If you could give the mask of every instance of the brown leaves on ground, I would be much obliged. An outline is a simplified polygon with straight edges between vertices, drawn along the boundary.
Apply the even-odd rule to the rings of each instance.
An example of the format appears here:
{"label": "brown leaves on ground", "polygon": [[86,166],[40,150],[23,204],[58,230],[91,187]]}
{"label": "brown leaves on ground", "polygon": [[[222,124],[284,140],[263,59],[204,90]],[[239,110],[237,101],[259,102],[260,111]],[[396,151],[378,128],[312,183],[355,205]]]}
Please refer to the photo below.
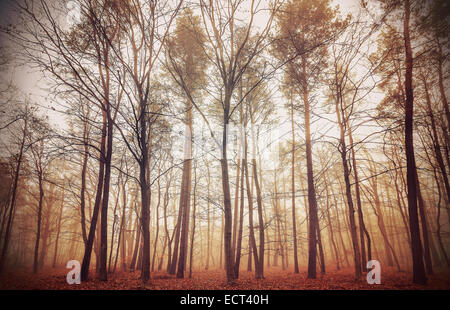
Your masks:
{"label": "brown leaves on ground", "polygon": [[153,272],[149,283],[144,286],[139,277],[141,272],[119,272],[109,275],[108,281],[101,281],[95,278],[93,271],[90,280],[79,285],[69,285],[66,281],[66,275],[69,269],[47,269],[36,275],[24,272],[6,273],[0,281],[0,289],[51,290],[68,290],[72,289],[91,290],[134,290],[141,289],[164,290],[289,290],[370,290],[375,289],[379,290],[392,289],[450,289],[450,275],[446,272],[437,271],[429,279],[428,285],[424,286],[411,284],[412,275],[408,272],[399,272],[394,269],[386,269],[382,270],[380,285],[369,285],[366,281],[365,275],[360,281],[355,281],[351,269],[337,270],[330,270],[323,276],[319,274],[317,279],[307,279],[305,269],[298,274],[291,271],[284,271],[280,269],[272,268],[265,271],[265,279],[255,280],[253,272],[241,271],[239,279],[233,284],[227,284],[225,280],[225,272],[221,270],[196,270],[190,278],[179,279],[164,272]]}

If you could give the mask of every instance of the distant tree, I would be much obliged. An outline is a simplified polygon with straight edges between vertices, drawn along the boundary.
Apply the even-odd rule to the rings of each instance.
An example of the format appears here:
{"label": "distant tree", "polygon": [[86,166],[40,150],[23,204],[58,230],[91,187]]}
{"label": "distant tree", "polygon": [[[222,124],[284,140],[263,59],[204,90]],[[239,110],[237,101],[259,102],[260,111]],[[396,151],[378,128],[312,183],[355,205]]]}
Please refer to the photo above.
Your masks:
{"label": "distant tree", "polygon": [[330,0],[317,1],[303,0],[301,1],[288,1],[277,16],[278,35],[276,42],[276,57],[290,60],[285,68],[287,85],[294,85],[295,94],[299,96],[303,103],[302,107],[305,125],[305,143],[308,186],[309,224],[308,249],[308,278],[316,278],[317,232],[318,222],[317,199],[316,189],[314,183],[313,159],[310,128],[311,102],[310,94],[317,88],[320,74],[326,65],[325,60],[327,53],[326,43],[331,41],[342,24],[336,18],[337,10],[330,8]]}

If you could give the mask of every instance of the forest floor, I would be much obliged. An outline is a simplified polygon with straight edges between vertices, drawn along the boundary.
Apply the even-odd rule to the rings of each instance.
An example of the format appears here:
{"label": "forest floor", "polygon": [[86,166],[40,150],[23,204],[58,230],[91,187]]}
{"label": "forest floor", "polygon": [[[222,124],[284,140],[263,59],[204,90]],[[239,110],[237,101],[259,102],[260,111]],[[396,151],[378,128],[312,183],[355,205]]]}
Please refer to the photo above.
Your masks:
{"label": "forest floor", "polygon": [[231,286],[225,283],[225,272],[221,270],[199,270],[193,271],[192,278],[179,279],[164,272],[152,272],[150,283],[144,287],[139,279],[140,272],[118,272],[110,274],[107,282],[97,280],[93,273],[90,280],[79,285],[69,285],[66,281],[67,269],[46,269],[35,275],[30,272],[16,272],[5,273],[0,282],[0,289],[5,290],[11,289],[20,290],[69,290],[73,289],[84,290],[138,290],[142,289],[161,290],[286,290],[375,290],[443,289],[450,290],[450,273],[436,271],[434,275],[430,276],[427,286],[413,285],[411,282],[412,276],[410,272],[399,272],[394,268],[384,268],[381,275],[381,284],[369,285],[366,281],[365,276],[358,282],[353,279],[353,269],[330,270],[322,277],[319,272],[317,279],[306,279],[306,271],[302,269],[298,275],[291,271],[272,268],[265,271],[265,279],[255,280],[253,272],[241,271],[239,280]]}

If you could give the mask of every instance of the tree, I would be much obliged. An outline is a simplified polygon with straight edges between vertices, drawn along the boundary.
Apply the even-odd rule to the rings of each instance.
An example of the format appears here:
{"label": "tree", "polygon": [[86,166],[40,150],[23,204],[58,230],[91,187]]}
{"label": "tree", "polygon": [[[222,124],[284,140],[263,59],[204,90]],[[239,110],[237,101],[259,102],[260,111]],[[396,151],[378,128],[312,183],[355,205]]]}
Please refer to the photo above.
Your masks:
{"label": "tree", "polygon": [[[121,89],[128,89],[125,92],[129,106],[120,112],[121,120],[114,123],[126,145],[139,167],[139,176],[138,180],[140,188],[141,208],[140,218],[143,242],[142,247],[142,270],[141,279],[145,284],[150,278],[150,233],[149,229],[151,192],[150,167],[153,126],[164,107],[160,102],[156,102],[154,88],[157,84],[153,82],[152,72],[167,37],[170,26],[174,20],[183,1],[178,2],[173,8],[168,20],[164,20],[165,16],[158,13],[165,9],[166,2],[153,1],[145,4],[137,3],[121,3],[120,20],[124,29],[124,36],[128,40],[127,51],[131,57],[126,57],[127,53],[119,48],[115,49],[115,53],[125,72],[131,77],[126,81],[121,81]],[[146,65],[137,65],[142,58]],[[146,18],[148,13],[151,18]],[[158,46],[155,41],[160,42]]]}
{"label": "tree", "polygon": [[19,148],[18,153],[14,156],[15,162],[14,174],[11,191],[10,193],[11,197],[9,203],[8,209],[5,209],[5,213],[6,225],[4,234],[2,247],[0,259],[0,274],[4,273],[4,269],[6,264],[7,254],[13,222],[13,217],[15,209],[17,198],[18,187],[21,170],[23,164],[24,156],[25,152],[29,146],[26,142],[29,134],[29,130],[30,122],[32,122],[33,113],[33,109],[26,103],[23,111],[18,117],[19,120],[22,120],[22,125],[19,131]]}
{"label": "tree", "polygon": [[[46,171],[49,163],[48,159],[48,155],[45,149],[45,144],[49,130],[45,123],[41,121],[35,120],[32,124],[29,135],[28,136],[30,148],[34,165],[34,169],[38,182],[39,193],[38,197],[37,226],[36,238],[34,250],[33,273],[37,273],[39,268],[38,261],[39,248],[41,236],[41,228],[44,199],[44,182],[46,178]],[[43,247],[42,252],[47,251]]]}
{"label": "tree", "polygon": [[180,203],[179,214],[181,214],[180,221],[177,225],[177,229],[181,234],[179,260],[177,256],[178,244],[175,245],[174,256],[172,260],[171,272],[175,274],[175,268],[178,261],[178,265],[177,278],[183,278],[187,257],[187,250],[189,226],[189,217],[191,189],[192,154],[193,126],[193,106],[190,98],[198,96],[201,85],[205,82],[206,56],[203,51],[205,38],[202,29],[199,27],[201,22],[199,16],[194,16],[192,10],[186,9],[183,13],[177,20],[176,28],[172,37],[167,41],[166,58],[168,59],[166,67],[172,77],[181,88],[186,95],[185,116],[185,133],[184,156],[182,180],[180,192]]}
{"label": "tree", "polygon": [[318,223],[317,201],[312,160],[312,148],[310,128],[310,120],[311,110],[310,93],[317,87],[318,75],[325,66],[324,59],[327,53],[325,43],[333,37],[333,30],[338,28],[340,22],[335,21],[336,10],[331,9],[328,1],[306,1],[287,2],[284,8],[277,16],[277,23],[279,35],[276,44],[278,57],[283,57],[291,60],[287,63],[286,70],[287,79],[296,86],[295,91],[297,95],[301,97],[304,116],[305,132],[305,143],[307,174],[309,215],[308,258],[308,278],[316,278],[317,229]]}

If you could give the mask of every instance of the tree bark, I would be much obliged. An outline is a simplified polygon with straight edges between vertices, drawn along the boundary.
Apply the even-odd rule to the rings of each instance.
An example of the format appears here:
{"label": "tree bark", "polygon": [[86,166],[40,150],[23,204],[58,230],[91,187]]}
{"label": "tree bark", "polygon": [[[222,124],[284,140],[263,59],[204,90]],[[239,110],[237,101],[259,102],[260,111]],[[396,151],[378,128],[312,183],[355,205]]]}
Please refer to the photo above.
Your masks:
{"label": "tree bark", "polygon": [[38,172],[39,192],[38,214],[37,217],[37,228],[35,246],[34,251],[34,255],[33,272],[35,275],[38,271],[38,258],[41,230],[42,213],[43,205],[44,192],[43,187],[43,183],[42,166],[41,166],[37,168],[41,170]]}
{"label": "tree bark", "polygon": [[187,109],[186,114],[186,127],[184,147],[184,158],[182,178],[185,179],[181,189],[182,193],[180,199],[180,205],[183,211],[182,214],[181,228],[180,243],[180,252],[178,261],[177,278],[184,278],[184,272],[186,267],[186,263],[188,255],[187,250],[188,246],[189,232],[190,201],[191,191],[192,155],[192,116],[192,105],[189,99],[186,106]]}
{"label": "tree bark", "polygon": [[[312,156],[312,151],[310,127],[310,107],[307,88],[305,84],[303,91],[304,112],[305,126],[305,146],[306,150],[307,172],[308,198],[309,227],[308,238],[308,273],[307,278],[312,279],[316,279],[317,250],[317,227],[318,219],[316,193],[314,182],[314,178]],[[306,77],[305,59],[302,60],[303,73]]]}
{"label": "tree bark", "polygon": [[427,281],[424,268],[423,257],[418,216],[417,203],[416,167],[415,160],[413,138],[413,111],[414,103],[412,79],[413,79],[413,60],[409,29],[410,15],[410,0],[404,0],[404,26],[403,30],[405,49],[405,91],[406,95],[405,108],[405,146],[407,167],[408,206],[412,249],[413,271],[413,283],[425,285]]}
{"label": "tree bark", "polygon": [[296,215],[295,204],[295,134],[294,119],[294,115],[293,102],[291,97],[290,111],[291,117],[292,144],[291,157],[291,192],[292,198],[291,196],[292,206],[292,220],[293,240],[294,262],[294,273],[298,274],[299,272],[298,258],[297,241]]}
{"label": "tree bark", "polygon": [[91,221],[88,237],[87,244],[85,248],[85,251],[81,268],[81,280],[86,281],[88,280],[90,260],[93,247],[94,240],[97,223],[102,195],[103,183],[104,179],[105,161],[106,135],[107,129],[107,125],[106,116],[103,112],[103,123],[101,136],[100,149],[99,171],[98,176],[97,191]]}
{"label": "tree bark", "polygon": [[232,237],[232,222],[231,201],[229,179],[228,169],[227,148],[228,137],[227,136],[227,128],[229,121],[231,95],[231,90],[227,88],[226,92],[224,104],[223,128],[222,141],[222,156],[221,161],[222,181],[222,185],[224,200],[224,250],[226,274],[228,283],[234,282],[235,278],[234,265],[234,258],[231,247]]}

